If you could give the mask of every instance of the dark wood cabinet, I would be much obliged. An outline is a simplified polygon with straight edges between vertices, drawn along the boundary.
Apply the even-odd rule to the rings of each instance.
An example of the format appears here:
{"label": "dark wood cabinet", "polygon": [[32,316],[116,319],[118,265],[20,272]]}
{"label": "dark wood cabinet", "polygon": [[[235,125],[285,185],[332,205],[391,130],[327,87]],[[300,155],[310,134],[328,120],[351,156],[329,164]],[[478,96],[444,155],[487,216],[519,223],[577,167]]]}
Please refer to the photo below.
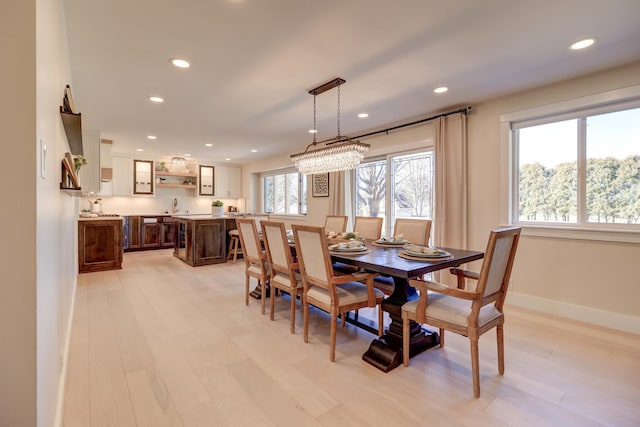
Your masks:
{"label": "dark wood cabinet", "polygon": [[176,228],[177,232],[174,253],[175,256],[192,266],[196,266],[226,262],[226,222],[224,218],[216,219],[185,219],[181,218],[176,221]]}
{"label": "dark wood cabinet", "polygon": [[140,231],[141,235],[142,246],[145,248],[156,248],[160,246],[160,233],[161,235],[160,225],[157,218],[143,218]]}
{"label": "dark wood cabinet", "polygon": [[122,244],[121,240],[123,223],[121,219],[104,219],[100,220],[78,220],[78,256],[79,272],[83,273],[116,269],[121,269],[122,257]]}
{"label": "dark wood cabinet", "polygon": [[140,236],[140,231],[141,217],[137,216],[129,216],[128,219],[128,242],[127,249],[130,250],[134,249],[138,249],[142,247]]}
{"label": "dark wood cabinet", "polygon": [[160,226],[160,246],[166,248],[170,248],[174,247],[175,241],[175,219],[170,217],[163,217]]}

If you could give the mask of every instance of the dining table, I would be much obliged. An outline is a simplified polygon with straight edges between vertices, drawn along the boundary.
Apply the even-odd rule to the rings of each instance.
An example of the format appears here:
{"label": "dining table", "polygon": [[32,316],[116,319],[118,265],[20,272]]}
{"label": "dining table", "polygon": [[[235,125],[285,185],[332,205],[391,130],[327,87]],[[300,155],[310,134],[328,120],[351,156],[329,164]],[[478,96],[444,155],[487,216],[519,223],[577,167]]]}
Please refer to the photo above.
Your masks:
{"label": "dining table", "polygon": [[[427,258],[403,257],[403,245],[380,245],[373,241],[367,239],[366,246],[368,250],[360,253],[331,251],[332,261],[355,266],[368,272],[377,273],[392,280],[394,285],[392,294],[383,300],[382,309],[388,313],[391,319],[391,323],[381,338],[373,340],[368,349],[363,356],[364,360],[382,371],[387,372],[398,366],[402,361],[402,326],[401,309],[403,304],[419,297],[414,287],[409,284],[409,279],[421,277],[426,274],[482,259],[484,255],[483,251],[478,251],[450,248],[437,248],[448,252],[450,256],[439,258]],[[410,323],[410,353],[411,357],[439,343],[439,337],[437,332],[427,330],[414,321]]]}

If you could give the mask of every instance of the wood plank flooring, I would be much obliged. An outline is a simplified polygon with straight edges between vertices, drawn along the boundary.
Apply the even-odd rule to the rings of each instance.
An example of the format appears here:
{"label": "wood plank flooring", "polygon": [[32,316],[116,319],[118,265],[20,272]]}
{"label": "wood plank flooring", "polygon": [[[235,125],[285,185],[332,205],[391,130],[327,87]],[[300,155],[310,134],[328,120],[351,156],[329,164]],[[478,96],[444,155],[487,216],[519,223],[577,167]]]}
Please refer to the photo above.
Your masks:
{"label": "wood plank flooring", "polygon": [[[260,303],[252,298],[248,307],[244,303],[244,266],[242,262],[192,268],[173,257],[171,250],[125,253],[122,270],[79,275],[69,357],[63,421],[64,427],[133,426],[497,426],[640,426],[640,336],[620,332],[507,306],[505,332],[505,376],[498,376],[495,333],[490,332],[480,339],[481,398],[473,399],[468,339],[447,333],[445,348],[434,348],[412,359],[409,368],[399,367],[386,375],[360,359],[374,336],[352,325],[338,329],[336,362],[329,362],[329,322],[327,316],[316,310],[311,311],[309,344],[304,343],[299,309],[295,335],[289,333],[289,296],[277,298],[275,321],[260,313]],[[376,317],[373,311],[360,315]]]}

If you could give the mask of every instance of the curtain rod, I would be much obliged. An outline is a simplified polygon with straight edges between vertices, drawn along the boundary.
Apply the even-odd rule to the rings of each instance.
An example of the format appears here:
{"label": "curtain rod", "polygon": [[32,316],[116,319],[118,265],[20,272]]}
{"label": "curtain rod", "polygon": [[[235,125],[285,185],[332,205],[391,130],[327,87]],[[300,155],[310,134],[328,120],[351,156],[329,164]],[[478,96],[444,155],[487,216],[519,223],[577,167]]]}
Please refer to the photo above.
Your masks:
{"label": "curtain rod", "polygon": [[468,106],[457,110],[439,114],[430,117],[407,123],[395,126],[388,128],[367,133],[352,137],[349,138],[356,139],[363,138],[375,135],[382,133],[387,133],[391,131],[406,127],[407,127],[434,120],[438,118],[458,113],[466,114],[470,111],[472,107]]}

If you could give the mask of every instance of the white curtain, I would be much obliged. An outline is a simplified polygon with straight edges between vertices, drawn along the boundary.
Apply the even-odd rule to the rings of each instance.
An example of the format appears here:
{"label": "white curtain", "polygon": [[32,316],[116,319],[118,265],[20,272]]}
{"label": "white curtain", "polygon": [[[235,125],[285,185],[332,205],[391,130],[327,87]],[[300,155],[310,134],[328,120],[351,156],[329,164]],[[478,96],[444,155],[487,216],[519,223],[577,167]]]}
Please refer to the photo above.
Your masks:
{"label": "white curtain", "polygon": [[[456,248],[466,248],[467,240],[467,138],[466,115],[462,113],[451,114],[434,120],[435,130],[435,192],[436,196],[434,218],[434,241],[436,246]],[[449,284],[455,284],[455,278],[447,272],[442,274],[440,280]],[[438,280],[437,274],[434,279]]]}

